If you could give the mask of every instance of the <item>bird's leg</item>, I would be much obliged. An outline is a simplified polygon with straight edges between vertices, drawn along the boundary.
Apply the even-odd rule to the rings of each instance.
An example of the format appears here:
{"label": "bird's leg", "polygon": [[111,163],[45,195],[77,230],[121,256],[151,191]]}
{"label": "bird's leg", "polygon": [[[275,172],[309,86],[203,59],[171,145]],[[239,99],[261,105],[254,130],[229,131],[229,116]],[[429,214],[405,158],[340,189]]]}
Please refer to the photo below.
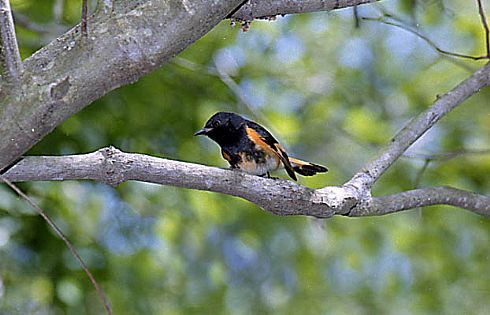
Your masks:
{"label": "bird's leg", "polygon": [[267,171],[266,174],[258,175],[261,177],[265,177],[271,179],[279,179],[278,177],[274,177],[270,175],[269,171]]}

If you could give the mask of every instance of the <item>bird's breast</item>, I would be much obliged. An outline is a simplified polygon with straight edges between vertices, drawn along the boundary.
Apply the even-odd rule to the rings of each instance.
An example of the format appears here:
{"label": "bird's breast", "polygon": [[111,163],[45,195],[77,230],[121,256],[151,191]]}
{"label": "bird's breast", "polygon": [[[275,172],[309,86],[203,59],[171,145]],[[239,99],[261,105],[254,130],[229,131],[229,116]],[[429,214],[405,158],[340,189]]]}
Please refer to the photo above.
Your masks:
{"label": "bird's breast", "polygon": [[240,162],[238,163],[238,167],[248,173],[255,175],[265,175],[267,172],[277,170],[281,164],[279,158],[275,155],[267,154],[266,152],[257,150],[252,153],[244,152],[240,152]]}

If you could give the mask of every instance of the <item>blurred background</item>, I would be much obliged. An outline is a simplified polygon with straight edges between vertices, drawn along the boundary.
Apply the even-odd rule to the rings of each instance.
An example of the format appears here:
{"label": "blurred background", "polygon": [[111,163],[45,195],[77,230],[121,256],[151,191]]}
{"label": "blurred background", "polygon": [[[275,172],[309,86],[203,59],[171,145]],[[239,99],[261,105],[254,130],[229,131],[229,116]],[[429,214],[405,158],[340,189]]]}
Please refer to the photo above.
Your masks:
{"label": "blurred background", "polygon": [[[19,185],[49,213],[77,248],[110,299],[116,314],[488,314],[490,307],[490,221],[465,210],[443,206],[424,208],[382,217],[362,218],[337,217],[320,222],[306,217],[276,217],[243,200],[223,195],[134,182],[125,183],[116,188],[89,181],[23,183]],[[227,168],[216,144],[208,139],[191,136],[217,111],[235,111],[268,127],[292,155],[329,166],[328,174],[299,179],[299,183],[313,188],[342,184],[385,145],[407,122],[484,63],[462,59],[455,60],[437,53],[432,46],[406,29],[421,33],[442,49],[470,55],[484,55],[484,35],[475,0],[390,1],[337,11],[279,17],[274,21],[253,21],[247,33],[225,21],[166,65],[129,86],[113,91],[65,122],[30,151],[31,156],[87,153],[112,144],[122,150]],[[103,310],[93,287],[64,244],[29,206],[3,185],[0,189],[0,314],[103,314]],[[490,191],[490,89],[483,90],[452,112],[422,138],[376,183],[374,195],[383,195],[420,187],[447,185],[489,195]],[[82,0],[11,0],[23,59],[74,25],[79,21]],[[490,14],[490,1],[482,1]],[[402,28],[383,23],[398,23]]]}

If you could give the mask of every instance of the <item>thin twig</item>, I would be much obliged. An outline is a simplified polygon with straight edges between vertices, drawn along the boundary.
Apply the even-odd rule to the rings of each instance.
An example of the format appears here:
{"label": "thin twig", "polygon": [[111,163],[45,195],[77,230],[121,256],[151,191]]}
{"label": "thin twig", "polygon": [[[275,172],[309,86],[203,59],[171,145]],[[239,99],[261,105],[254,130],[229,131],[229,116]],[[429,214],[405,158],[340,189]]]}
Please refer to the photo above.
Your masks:
{"label": "thin twig", "polygon": [[0,62],[4,69],[8,77],[11,81],[16,82],[23,68],[23,66],[19,51],[15,30],[14,23],[11,11],[9,0],[0,0]]}
{"label": "thin twig", "polygon": [[[423,175],[427,169],[431,161],[430,159],[426,159],[424,162],[423,166],[421,168],[417,173],[414,183],[414,189],[416,189],[420,188],[420,185]],[[420,219],[422,209],[423,208],[419,207],[415,209],[418,216]]]}
{"label": "thin twig", "polygon": [[477,0],[478,5],[479,9],[479,14],[481,18],[482,23],[485,31],[486,45],[487,58],[490,58],[490,33],[489,26],[488,26],[484,10],[483,5],[481,0]]}
{"label": "thin twig", "polygon": [[20,13],[15,13],[14,16],[16,23],[16,25],[37,33],[45,35],[59,35],[68,30],[68,27],[61,24],[62,23],[57,23],[41,24],[31,21],[28,17]]}
{"label": "thin twig", "polygon": [[413,153],[414,154],[409,153],[405,153],[402,157],[416,159],[420,159],[432,161],[445,161],[465,155],[477,155],[490,154],[490,149],[477,149],[473,150],[469,149],[463,149],[451,152],[437,153],[433,154]]}
{"label": "thin twig", "polygon": [[360,21],[359,16],[358,7],[359,6],[355,5],[353,7],[353,12],[354,24],[355,28],[359,28],[360,26]]}
{"label": "thin twig", "polygon": [[416,189],[420,187],[420,183],[423,175],[427,169],[431,161],[430,159],[425,159],[424,163],[420,170],[418,172],[415,179],[414,184],[414,188]]}
{"label": "thin twig", "polygon": [[83,36],[87,36],[87,24],[88,6],[88,0],[83,0],[82,5],[81,25],[81,31]]}
{"label": "thin twig", "polygon": [[48,224],[62,240],[64,242],[89,278],[104,306],[104,307],[109,315],[112,315],[112,310],[109,302],[102,288],[98,284],[95,278],[92,274],[75,248],[61,230],[47,214],[44,210],[40,207],[29,197],[18,188],[18,187],[8,180],[2,175],[0,175],[0,179],[4,182],[13,190],[24,199],[25,199],[28,204],[35,209],[38,213]]}
{"label": "thin twig", "polygon": [[243,0],[240,4],[229,13],[226,17],[226,18],[230,18],[248,2],[248,0]]}
{"label": "thin twig", "polygon": [[236,97],[239,102],[242,106],[244,108],[251,114],[253,118],[268,125],[269,128],[271,128],[272,124],[267,117],[254,108],[252,104],[248,100],[243,90],[220,66],[215,63],[216,68],[218,76],[221,80],[232,92]]}
{"label": "thin twig", "polygon": [[[173,61],[176,64],[182,67],[191,71],[198,72],[202,73],[203,72],[210,75],[218,77],[230,90],[234,94],[242,108],[251,115],[252,118],[267,125],[271,129],[272,124],[267,117],[254,108],[249,102],[244,92],[231,76],[227,73],[215,62],[215,66],[206,67],[195,63],[187,59],[180,57],[175,57]],[[273,129],[270,130],[274,131]]]}
{"label": "thin twig", "polygon": [[362,17],[363,20],[380,22],[384,24],[394,26],[401,29],[411,33],[415,35],[423,40],[430,46],[439,53],[443,55],[466,59],[477,60],[489,59],[489,56],[485,55],[479,56],[474,56],[452,52],[442,49],[434,43],[431,39],[419,32],[399,22],[388,21],[385,17],[379,17],[375,18],[369,17]]}

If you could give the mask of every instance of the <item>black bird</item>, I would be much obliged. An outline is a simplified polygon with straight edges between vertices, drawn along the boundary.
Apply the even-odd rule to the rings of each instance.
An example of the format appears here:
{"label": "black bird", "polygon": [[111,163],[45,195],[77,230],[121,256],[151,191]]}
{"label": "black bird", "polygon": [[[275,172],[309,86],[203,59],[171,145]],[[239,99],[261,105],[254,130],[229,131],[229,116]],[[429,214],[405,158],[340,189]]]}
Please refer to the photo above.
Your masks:
{"label": "black bird", "polygon": [[228,161],[232,168],[238,168],[248,173],[262,176],[266,175],[270,177],[269,172],[284,167],[289,175],[293,180],[297,180],[295,172],[304,176],[311,176],[319,173],[329,171],[326,167],[308,162],[302,161],[288,156],[284,149],[272,135],[264,128],[260,125],[252,121],[246,119],[234,113],[224,112],[218,112],[207,121],[204,128],[196,132],[194,135],[206,135],[220,145],[223,158]]}

